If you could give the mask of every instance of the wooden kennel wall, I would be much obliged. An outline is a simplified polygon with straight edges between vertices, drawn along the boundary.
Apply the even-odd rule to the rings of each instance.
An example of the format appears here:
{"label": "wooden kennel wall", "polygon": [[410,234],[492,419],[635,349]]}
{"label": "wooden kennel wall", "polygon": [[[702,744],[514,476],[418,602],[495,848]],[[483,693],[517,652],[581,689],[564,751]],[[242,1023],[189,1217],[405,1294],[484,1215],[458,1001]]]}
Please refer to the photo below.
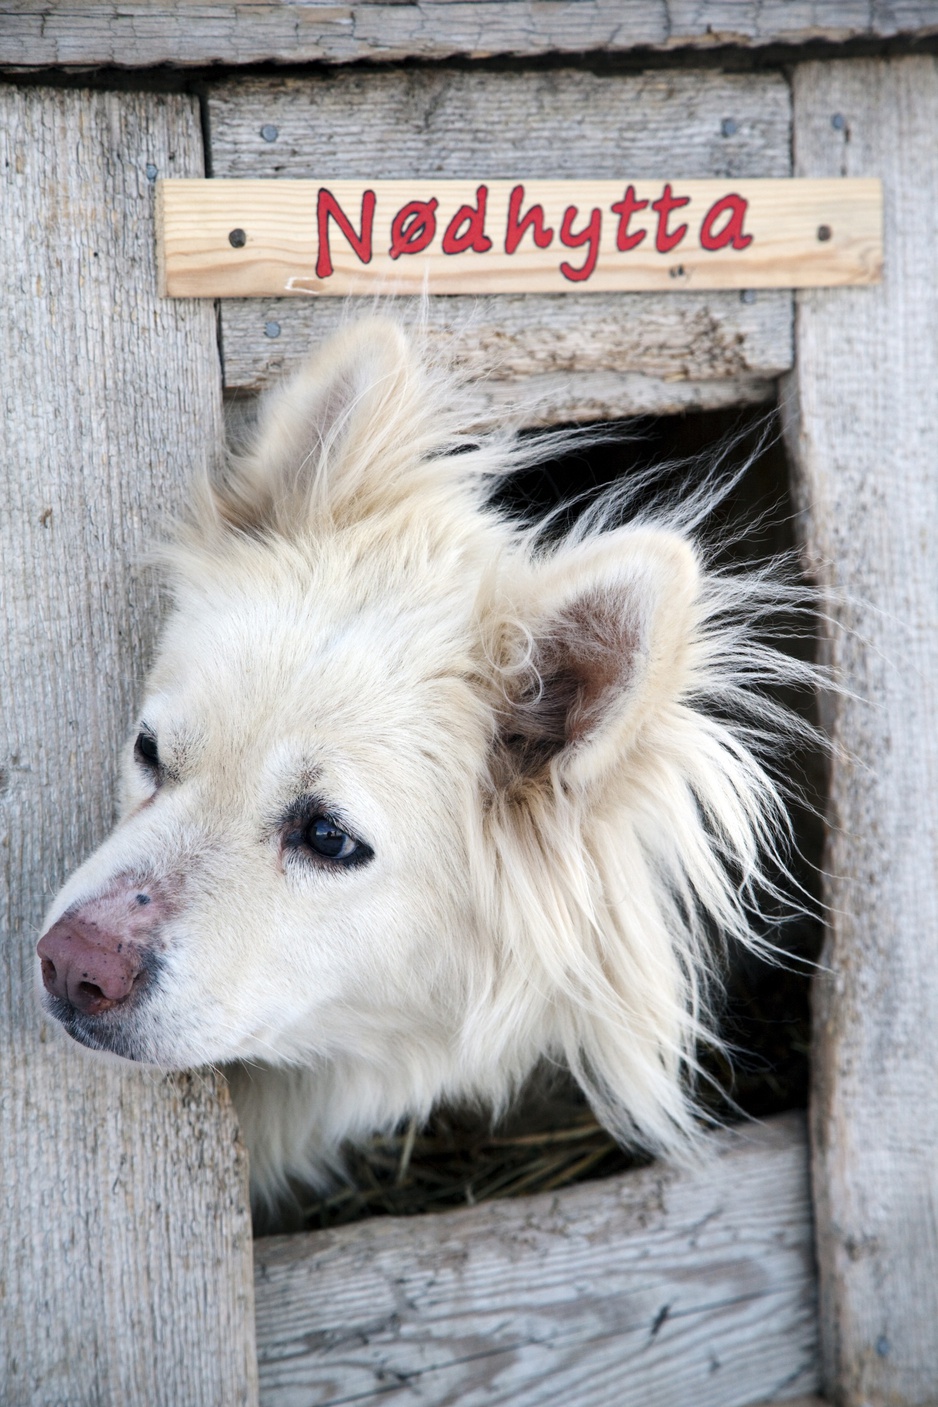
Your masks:
{"label": "wooden kennel wall", "polygon": [[[934,714],[938,666],[938,65],[923,40],[938,31],[935,3],[803,3],[433,0],[426,4],[77,5],[10,0],[0,6],[3,283],[4,509],[0,525],[6,623],[0,653],[6,739],[0,757],[0,838],[5,872],[0,1095],[0,1398],[4,1403],[176,1407],[365,1403],[600,1407],[739,1407],[823,1391],[847,1407],[938,1402],[938,767]],[[195,464],[219,453],[223,385],[254,390],[301,355],[338,314],[327,302],[231,302],[222,306],[157,298],[152,197],[158,175],[202,175],[207,159],[212,175],[576,174],[718,176],[882,176],[886,191],[885,280],[877,287],[809,292],[489,298],[467,320],[457,300],[434,300],[430,321],[487,380],[489,402],[541,391],[542,419],[591,418],[782,400],[808,568],[829,591],[827,652],[847,687],[826,719],[836,742],[828,849],[829,941],[817,989],[811,1141],[797,1116],[716,1140],[714,1166],[694,1176],[652,1169],[547,1197],[257,1243],[253,1265],[243,1154],[223,1085],[206,1073],[170,1078],[85,1066],[37,1016],[30,998],[34,937],[46,898],[109,826],[116,744],[125,732],[160,605],[139,556]],[[723,45],[733,62],[664,68],[658,53]],[[740,70],[739,54],[769,45],[778,59]],[[99,65],[115,72],[83,88],[73,75]],[[314,65],[283,76],[240,64]],[[499,69],[464,62],[494,53],[515,59]],[[860,44],[860,58],[802,44]],[[586,54],[605,62],[564,66],[556,56]],[[879,39],[894,41],[893,57],[869,57]],[[195,64],[203,104],[184,90]]]}

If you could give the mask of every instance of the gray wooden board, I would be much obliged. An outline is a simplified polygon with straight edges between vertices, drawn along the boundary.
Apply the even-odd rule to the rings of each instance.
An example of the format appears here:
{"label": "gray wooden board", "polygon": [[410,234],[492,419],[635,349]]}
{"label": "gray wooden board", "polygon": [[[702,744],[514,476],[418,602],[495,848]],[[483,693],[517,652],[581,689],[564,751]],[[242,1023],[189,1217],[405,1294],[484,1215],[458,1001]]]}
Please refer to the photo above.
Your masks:
{"label": "gray wooden board", "polygon": [[122,4],[6,0],[0,7],[0,63],[28,67],[104,65],[144,67],[162,64],[181,65],[374,61],[587,52],[624,53],[636,49],[663,51],[732,45],[740,48],[924,36],[938,32],[934,0],[695,0],[500,0],[387,0],[383,3],[312,0],[172,5],[146,0],[122,0]]}
{"label": "gray wooden board", "polygon": [[420,1218],[375,1220],[334,1231],[265,1239],[256,1243],[257,1320],[262,1407],[331,1407],[350,1402],[391,1407],[495,1407],[731,1407],[800,1397],[816,1389],[818,1372],[815,1291],[806,1139],[802,1117],[789,1114],[759,1127],[717,1137],[715,1159],[693,1173],[652,1168],[563,1191]]}
{"label": "gray wooden board", "polygon": [[[735,75],[707,71],[598,76],[574,70],[516,73],[441,70],[344,71],[312,78],[235,80],[211,89],[208,105],[213,175],[220,177],[357,178],[559,176],[783,177],[790,174],[790,99],[787,85],[777,74]],[[775,378],[792,364],[792,298],[788,292],[585,295],[431,298],[425,311],[400,303],[404,316],[425,316],[429,338],[470,375],[485,377],[479,400],[499,406],[520,398],[534,402],[531,420],[600,418],[765,399]],[[291,367],[358,305],[296,298],[223,301],[221,314],[226,386],[255,390]]]}
{"label": "gray wooden board", "polygon": [[[475,432],[509,424],[518,429],[626,419],[638,415],[671,415],[691,411],[729,409],[746,405],[770,406],[777,398],[777,382],[748,378],[678,382],[632,374],[575,372],[526,378],[521,384],[493,379],[472,384],[460,393],[466,416],[466,428]],[[241,448],[256,425],[260,396],[240,391],[226,402],[227,437],[232,448]],[[306,346],[306,352],[319,341],[317,332]]]}
{"label": "gray wooden board", "polygon": [[166,509],[178,505],[189,467],[214,455],[220,436],[220,384],[211,305],[157,300],[149,165],[180,174],[201,175],[202,149],[197,107],[190,98],[9,88],[0,90],[0,162],[6,174],[0,211],[3,398],[0,553],[4,629],[0,635],[0,852],[4,882],[0,902],[0,1401],[13,1407],[231,1407],[256,1401],[251,1246],[243,1154],[225,1091],[208,1074],[171,1077],[95,1062],[40,1016],[33,997],[34,947],[44,908],[64,877],[104,835],[112,820],[116,750],[133,720],[134,695],[160,610],[154,583],[137,561]]}
{"label": "gray wooden board", "polygon": [[[810,569],[824,588],[833,628],[826,648],[847,689],[829,708],[829,724],[841,750],[832,768],[826,895],[830,915],[825,967],[817,979],[813,1128],[826,1378],[834,1398],[849,1407],[878,1402],[903,1407],[938,1402],[938,751],[935,725],[938,655],[938,64],[930,58],[806,65],[795,70],[795,174],[808,176],[881,175],[885,186],[885,273],[881,286],[841,292],[815,290],[798,296],[796,365],[787,400],[788,434],[794,459]],[[843,114],[843,127],[832,127],[831,112]]]}
{"label": "gray wooden board", "polygon": [[[431,353],[451,361],[461,374],[478,380],[473,395],[482,409],[522,402],[528,422],[594,419],[730,405],[770,399],[777,378],[792,365],[792,296],[786,291],[749,292],[745,301],[735,292],[597,295],[506,295],[496,298],[431,298],[422,306],[412,300],[394,300],[387,308],[418,327]],[[297,367],[317,344],[348,319],[370,310],[370,300],[223,300],[221,322],[226,388],[254,392]]]}
{"label": "gray wooden board", "polygon": [[[784,177],[791,174],[789,87],[778,73],[735,74],[712,70],[661,70],[629,75],[598,75],[574,68],[512,72],[437,67],[381,70],[341,70],[307,78],[248,78],[231,80],[210,89],[208,110],[213,176],[224,177],[469,178],[562,177]],[[265,125],[278,129],[274,141],[261,135]]]}

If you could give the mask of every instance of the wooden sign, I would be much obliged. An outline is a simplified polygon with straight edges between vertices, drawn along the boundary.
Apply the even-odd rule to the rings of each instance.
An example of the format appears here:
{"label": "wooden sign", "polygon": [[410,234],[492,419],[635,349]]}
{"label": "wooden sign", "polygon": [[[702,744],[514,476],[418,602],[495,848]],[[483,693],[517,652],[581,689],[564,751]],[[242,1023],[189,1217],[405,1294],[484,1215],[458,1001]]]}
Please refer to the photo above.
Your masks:
{"label": "wooden sign", "polygon": [[232,297],[419,293],[462,294],[796,287],[878,282],[882,266],[882,190],[875,179],[432,181],[196,180],[172,179],[158,184],[158,233],[162,291],[172,297]]}

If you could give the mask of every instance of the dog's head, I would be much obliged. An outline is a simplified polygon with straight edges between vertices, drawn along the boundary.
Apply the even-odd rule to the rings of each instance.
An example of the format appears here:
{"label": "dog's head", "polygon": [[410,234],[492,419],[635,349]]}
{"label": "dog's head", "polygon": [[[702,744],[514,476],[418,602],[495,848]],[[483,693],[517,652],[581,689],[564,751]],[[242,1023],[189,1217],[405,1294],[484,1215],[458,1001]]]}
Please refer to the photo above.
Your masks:
{"label": "dog's head", "polygon": [[176,598],[125,757],[122,821],[54,901],[38,948],[46,1008],[84,1045],[170,1068],[213,1062],[415,1061],[418,1048],[437,1051],[438,1084],[411,1101],[457,1086],[494,1092],[545,1053],[565,1054],[614,1122],[661,1145],[686,1120],[679,1070],[697,1033],[702,908],[730,928],[746,929],[727,862],[751,871],[770,793],[758,765],[725,727],[695,707],[731,642],[714,627],[716,596],[703,590],[695,552],[680,535],[645,525],[583,535],[550,548],[485,507],[491,479],[512,457],[507,441],[468,442],[454,431],[446,386],[426,370],[395,326],[374,320],[351,329],[266,403],[256,443],[218,487],[199,490],[191,523],[169,555]]}

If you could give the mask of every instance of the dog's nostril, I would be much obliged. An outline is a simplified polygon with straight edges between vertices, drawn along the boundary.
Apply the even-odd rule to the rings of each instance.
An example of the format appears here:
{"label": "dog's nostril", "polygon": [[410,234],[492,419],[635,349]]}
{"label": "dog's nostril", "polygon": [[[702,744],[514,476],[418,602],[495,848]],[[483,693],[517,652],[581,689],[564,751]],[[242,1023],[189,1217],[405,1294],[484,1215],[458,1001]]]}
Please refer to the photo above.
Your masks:
{"label": "dog's nostril", "polygon": [[112,1004],[100,987],[89,981],[84,980],[78,984],[78,991],[90,1001],[99,1002],[107,1002],[108,1006]]}
{"label": "dog's nostril", "polygon": [[44,985],[51,990],[56,981],[57,975],[54,963],[49,958],[41,958],[41,971]]}

